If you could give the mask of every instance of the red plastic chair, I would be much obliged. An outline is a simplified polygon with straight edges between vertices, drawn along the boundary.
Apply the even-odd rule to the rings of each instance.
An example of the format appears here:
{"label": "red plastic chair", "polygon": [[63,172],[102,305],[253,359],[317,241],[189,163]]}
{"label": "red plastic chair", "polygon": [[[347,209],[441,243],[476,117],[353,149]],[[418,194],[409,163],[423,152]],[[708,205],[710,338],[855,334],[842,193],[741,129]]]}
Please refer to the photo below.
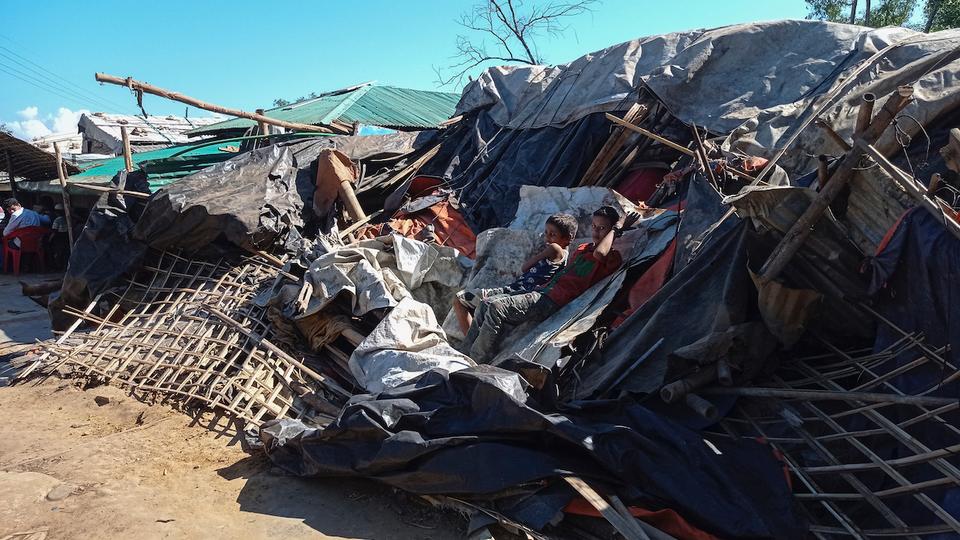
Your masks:
{"label": "red plastic chair", "polygon": [[[19,275],[22,255],[34,255],[38,271],[45,272],[45,255],[43,245],[43,239],[51,230],[45,227],[25,227],[14,231],[8,235],[3,237],[3,264],[4,272],[9,272],[12,266],[14,275]],[[10,241],[16,238],[20,238],[20,245],[19,249],[9,247]]]}

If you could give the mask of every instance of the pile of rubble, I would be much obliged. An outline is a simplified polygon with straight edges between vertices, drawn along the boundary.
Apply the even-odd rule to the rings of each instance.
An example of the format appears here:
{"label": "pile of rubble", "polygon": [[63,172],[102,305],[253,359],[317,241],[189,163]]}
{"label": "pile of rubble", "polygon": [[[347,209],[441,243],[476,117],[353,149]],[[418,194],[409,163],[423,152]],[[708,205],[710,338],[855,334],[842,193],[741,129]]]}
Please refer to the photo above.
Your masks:
{"label": "pile of rubble", "polygon": [[[167,186],[146,199],[104,194],[76,244],[59,298],[50,303],[54,324],[64,331],[19,378],[51,373],[104,380],[146,397],[218,410],[238,419],[252,446],[295,475],[368,477],[470,513],[470,533],[496,526],[538,538],[557,535],[599,538],[613,529],[626,538],[948,537],[960,533],[957,351],[960,319],[953,297],[960,265],[960,88],[960,32],[921,33],[804,21],[783,21],[650,37],[617,45],[562,66],[492,67],[464,90],[456,115],[442,130],[369,136],[338,136],[282,142],[245,153]],[[479,364],[458,349],[463,335],[450,308],[458,290],[505,285],[539,244],[545,218],[560,211],[574,216],[586,243],[592,211],[603,205],[640,219],[614,243],[624,265],[543,321],[517,325],[490,363]],[[147,192],[142,172],[117,176],[116,189]]]}

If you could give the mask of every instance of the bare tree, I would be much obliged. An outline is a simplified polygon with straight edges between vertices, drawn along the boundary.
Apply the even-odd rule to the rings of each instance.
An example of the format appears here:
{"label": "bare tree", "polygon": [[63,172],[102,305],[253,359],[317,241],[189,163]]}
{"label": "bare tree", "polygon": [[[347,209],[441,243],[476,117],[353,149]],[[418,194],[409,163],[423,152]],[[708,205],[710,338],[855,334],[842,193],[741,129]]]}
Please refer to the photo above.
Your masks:
{"label": "bare tree", "polygon": [[457,53],[451,57],[452,64],[443,68],[434,67],[438,83],[442,86],[461,83],[471,70],[489,62],[516,63],[530,65],[536,65],[546,63],[535,41],[545,35],[559,38],[570,26],[564,22],[570,18],[590,11],[599,0],[578,0],[572,1],[550,0],[541,2],[520,0],[483,0],[461,15],[457,23],[469,32],[457,36],[456,43]]}

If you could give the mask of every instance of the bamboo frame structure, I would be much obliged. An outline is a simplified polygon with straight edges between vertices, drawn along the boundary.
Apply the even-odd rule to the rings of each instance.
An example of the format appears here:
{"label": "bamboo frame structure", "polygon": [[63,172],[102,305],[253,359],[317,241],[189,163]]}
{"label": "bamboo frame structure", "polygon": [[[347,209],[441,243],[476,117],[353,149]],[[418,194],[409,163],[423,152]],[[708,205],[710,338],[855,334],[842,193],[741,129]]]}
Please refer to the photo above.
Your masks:
{"label": "bamboo frame structure", "polygon": [[256,301],[257,296],[285,277],[271,262],[258,256],[247,257],[236,263],[221,261],[214,263],[187,259],[174,253],[153,253],[141,272],[133,277],[105,315],[97,316],[90,311],[68,310],[70,314],[94,328],[82,332],[76,323],[58,341],[44,345],[45,352],[24,374],[37,369],[51,371],[68,364],[81,377],[96,378],[128,389],[134,394],[158,396],[186,407],[196,405],[221,410],[255,425],[272,418],[300,418],[322,425],[349,395],[333,381],[308,367],[269,341],[270,327],[265,308]]}
{"label": "bamboo frame structure", "polygon": [[[878,316],[878,323],[887,325],[902,337],[883,351],[843,351],[824,340],[817,340],[827,354],[793,360],[783,365],[763,386],[775,386],[783,391],[739,398],[734,410],[718,425],[724,435],[739,438],[762,438],[780,452],[791,474],[795,496],[810,523],[812,535],[818,538],[921,538],[940,533],[960,534],[960,520],[948,511],[948,497],[955,497],[960,487],[960,401],[943,393],[945,386],[960,377],[960,370],[944,358],[944,348],[936,349],[924,343],[923,336],[905,332]],[[943,399],[939,404],[909,397]],[[875,399],[880,394],[889,394],[890,400]],[[860,399],[869,392],[870,400]]]}

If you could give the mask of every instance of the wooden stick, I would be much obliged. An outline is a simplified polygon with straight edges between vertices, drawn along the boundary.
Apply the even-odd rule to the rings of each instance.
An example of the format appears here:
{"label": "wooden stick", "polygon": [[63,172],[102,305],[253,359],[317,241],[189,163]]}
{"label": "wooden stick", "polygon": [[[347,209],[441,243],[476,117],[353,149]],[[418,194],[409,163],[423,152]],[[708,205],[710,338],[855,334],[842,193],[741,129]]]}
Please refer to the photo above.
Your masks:
{"label": "wooden stick", "polygon": [[357,198],[350,180],[344,180],[340,182],[339,193],[341,199],[344,203],[345,208],[350,218],[355,222],[363,220],[367,217]]}
{"label": "wooden stick", "polygon": [[778,277],[812,232],[815,225],[853,176],[861,159],[863,147],[877,140],[893,120],[896,114],[910,103],[913,91],[912,87],[901,87],[888,98],[883,107],[855,144],[854,150],[848,153],[837,167],[826,185],[818,194],[800,217],[787,232],[771,254],[761,269],[758,285],[763,285]]}
{"label": "wooden stick", "polygon": [[795,389],[751,387],[711,387],[700,390],[703,395],[728,395],[746,397],[768,397],[772,398],[835,401],[856,401],[874,403],[882,403],[931,407],[938,407],[956,404],[959,399],[938,397],[902,395],[879,393],[843,391],[826,391]]}
{"label": "wooden stick", "polygon": [[692,157],[696,156],[696,152],[682,146],[645,129],[625,121],[609,113],[605,113],[606,117],[613,122],[633,131],[641,134],[675,150]]}
{"label": "wooden stick", "polygon": [[16,182],[13,168],[11,159],[9,153],[10,152],[6,150],[4,151],[6,163],[6,167],[10,184],[13,197],[14,198],[19,200],[18,193],[18,188]]}
{"label": "wooden stick", "polygon": [[616,510],[591,487],[580,478],[573,476],[565,476],[564,480],[582,496],[622,535],[628,540],[648,540],[650,539],[632,516],[628,519]]}
{"label": "wooden stick", "polygon": [[871,121],[876,96],[872,93],[865,93],[862,98],[862,102],[858,111],[858,115],[854,131],[855,135],[858,136],[862,134],[867,128]]}
{"label": "wooden stick", "polygon": [[[631,133],[618,125],[613,131],[579,182],[578,186],[594,185],[608,166],[610,162],[627,141]],[[646,116],[648,109],[642,104],[634,103],[624,116],[624,120],[632,124],[638,123]]]}
{"label": "wooden stick", "polygon": [[942,200],[927,192],[927,188],[920,185],[911,177],[888,160],[874,147],[870,145],[865,145],[864,150],[896,183],[913,197],[926,209],[932,214],[956,237],[960,240],[960,223],[956,211]]}
{"label": "wooden stick", "polygon": [[288,129],[314,132],[348,134],[350,128],[345,128],[338,123],[334,123],[330,128],[306,124],[284,121],[257,114],[236,109],[232,109],[209,103],[178,93],[129,78],[123,78],[101,73],[95,73],[95,79],[99,82],[124,86],[132,90],[144,92],[189,105],[208,111],[251,120]]}
{"label": "wooden stick", "polygon": [[239,332],[246,336],[254,342],[259,344],[282,359],[296,366],[332,391],[344,397],[349,399],[352,395],[341,387],[334,381],[316,372],[295,359],[268,340],[248,330],[225,314],[217,309],[209,305],[204,305],[203,309],[207,311],[224,322],[232,326]]}
{"label": "wooden stick", "polygon": [[960,173],[960,128],[954,128],[950,130],[948,137],[948,143],[940,151],[941,154],[945,161],[948,168],[955,172]]}
{"label": "wooden stick", "polygon": [[134,171],[133,167],[132,154],[129,135],[126,126],[121,126],[121,133],[123,148],[123,154],[125,166],[125,169],[128,173]]}
{"label": "wooden stick", "polygon": [[719,191],[720,187],[712,169],[710,166],[707,152],[705,146],[702,141],[698,129],[694,123],[691,127],[694,137],[698,157],[710,180]]}
{"label": "wooden stick", "polygon": [[69,195],[67,189],[66,178],[61,151],[56,141],[54,145],[57,167],[58,177],[61,188],[62,199],[64,205],[65,219],[67,226],[69,243],[71,253],[75,239],[73,227],[71,207]]}
{"label": "wooden stick", "polygon": [[[266,123],[262,121],[258,121],[258,127],[260,135],[269,135],[269,129]],[[264,116],[264,109],[255,109],[255,113],[260,116]],[[267,139],[268,143],[269,145],[269,139]]]}
{"label": "wooden stick", "polygon": [[822,154],[818,156],[818,186],[821,190],[826,184],[829,179],[828,157]]}
{"label": "wooden stick", "polygon": [[826,122],[822,119],[817,119],[814,124],[821,129],[831,140],[845,152],[849,152],[853,147]]}
{"label": "wooden stick", "polygon": [[73,182],[70,187],[106,193],[113,193],[138,198],[147,199],[152,195],[139,192],[105,187],[88,184],[84,184]]}

